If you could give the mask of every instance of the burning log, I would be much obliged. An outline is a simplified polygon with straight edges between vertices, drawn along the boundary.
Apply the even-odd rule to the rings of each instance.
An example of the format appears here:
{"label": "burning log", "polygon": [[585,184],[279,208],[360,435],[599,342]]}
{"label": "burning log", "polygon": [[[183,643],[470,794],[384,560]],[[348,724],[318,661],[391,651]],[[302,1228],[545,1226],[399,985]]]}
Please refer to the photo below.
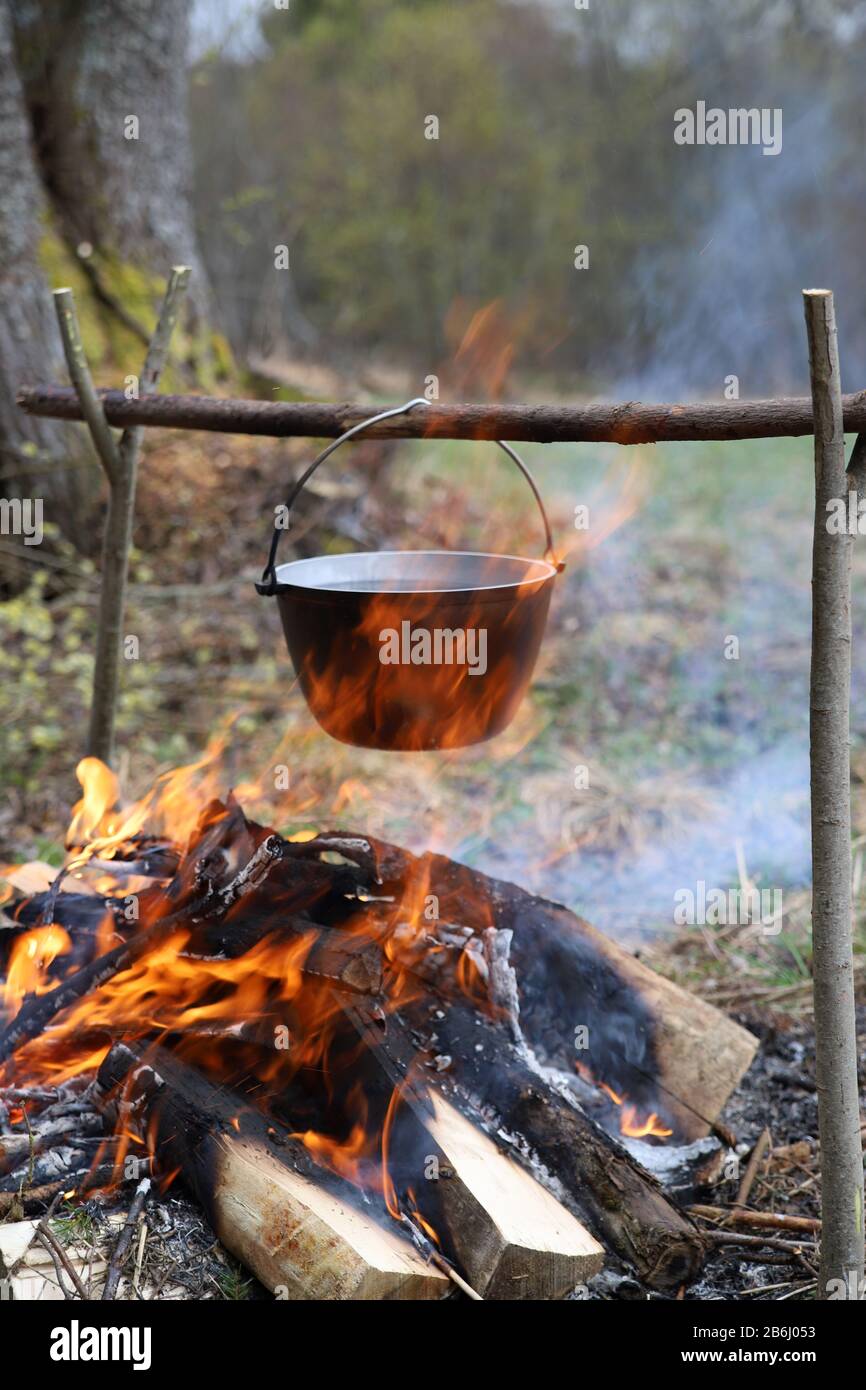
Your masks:
{"label": "burning log", "polygon": [[[392,1140],[395,1171],[401,1172],[401,1185],[410,1179],[409,1193],[420,1188],[432,1162],[437,1169],[436,1194],[424,1194],[425,1227],[432,1217],[446,1254],[466,1272],[471,1288],[487,1298],[558,1298],[600,1270],[605,1252],[566,1208],[438,1093],[427,1104],[421,1097],[400,1115],[399,1142]],[[99,1073],[103,1087],[133,1065],[133,1095],[171,1140],[165,1157],[189,1178],[192,1164],[194,1190],[207,1207],[201,1184],[207,1182],[207,1170],[188,1146],[180,1152],[173,1126],[188,1134],[195,1133],[188,1107],[197,1107],[210,1084],[163,1050],[150,1064],[150,1054],[136,1064],[128,1048],[115,1047]],[[277,1143],[280,1164],[290,1163],[305,1185],[313,1183],[343,1200],[343,1192],[323,1169],[311,1167],[307,1150],[282,1136]],[[245,1114],[242,1098],[220,1092],[231,1125],[249,1139],[250,1125],[274,1147],[276,1130]],[[252,1260],[232,1243],[237,1237],[230,1219],[220,1233],[225,1243],[259,1273],[255,1246]],[[393,1216],[403,1215],[404,1202],[395,1196],[388,1204]],[[300,1198],[309,1206],[312,1201],[304,1189]],[[231,1132],[226,1137],[230,1147],[236,1140]],[[245,1152],[245,1162],[253,1162],[252,1152]]]}
{"label": "burning log", "polygon": [[[605,1252],[571,1211],[533,1176],[490,1138],[479,1115],[468,1118],[438,1088],[426,1088],[414,1062],[412,1048],[395,1019],[379,1020],[368,1005],[345,1001],[343,1011],[378,1063],[377,1076],[388,1102],[387,1140],[388,1180],[393,1196],[390,1207],[421,1203],[425,1220],[437,1230],[442,1249],[463,1268],[473,1287],[486,1299],[559,1299],[601,1270]],[[369,1101],[378,1089],[375,1078],[365,1077],[365,1093]],[[394,1066],[394,1047],[399,1050],[402,1067]]]}
{"label": "burning log", "polygon": [[[631,1263],[645,1284],[669,1290],[688,1281],[701,1265],[702,1236],[634,1156],[607,1131],[629,1107],[613,1108],[623,1095],[648,1118],[623,1133],[684,1139],[704,1134],[754,1052],[755,1040],[715,1010],[662,980],[565,908],[436,855],[413,856],[393,846],[341,831],[294,843],[248,821],[232,800],[209,803],[171,882],[141,891],[139,929],[106,951],[44,994],[30,996],[0,1039],[0,1059],[42,1031],[62,1009],[106,985],[92,1014],[78,1008],[42,1047],[80,1046],[80,1033],[98,1025],[109,1040],[160,1036],[178,1050],[148,1069],[130,1048],[112,1047],[100,1080],[119,1082],[131,1069],[141,1106],[154,1115],[163,1157],[183,1172],[226,1241],[272,1287],[281,1282],[298,1298],[332,1280],[336,1297],[401,1296],[395,1291],[419,1272],[381,1249],[383,1233],[359,1235],[353,1182],[368,1187],[371,1167],[393,1213],[420,1247],[429,1221],[440,1235],[442,1251],[485,1297],[558,1296],[599,1268],[602,1241]],[[307,1221],[313,1233],[301,1275],[286,1273],[286,1253],[268,1236],[267,1213],[276,1210],[284,1233]],[[422,1187],[430,1157],[447,1179]],[[48,895],[45,916],[63,913],[62,893]],[[336,1276],[325,1252],[330,1239],[341,1252]],[[170,940],[171,949],[146,962],[148,951]],[[416,1084],[419,1058],[431,1089]],[[577,1102],[589,1094],[591,1115]],[[130,979],[107,985],[122,970]]]}
{"label": "burning log", "polygon": [[663,1102],[666,1117],[675,1125],[683,1141],[705,1136],[755,1055],[758,1040],[716,1008],[656,973],[569,909],[437,854],[415,857],[396,846],[347,833],[330,832],[291,849],[293,853],[315,855],[342,842],[340,852],[366,870],[369,891],[404,899],[419,882],[437,900],[441,915],[480,936],[493,924],[500,933],[511,932],[511,957],[519,983],[521,1025],[532,1046],[543,1059],[574,1075],[578,1063],[589,1062],[593,1076],[636,1104],[651,1107]]}
{"label": "burning log", "polygon": [[[683,404],[651,404],[631,402],[574,406],[447,404],[435,402],[422,415],[409,413],[367,429],[366,438],[423,438],[428,437],[547,442],[612,442],[626,445],[666,441],[757,438],[807,435],[813,432],[812,404],[808,397],[743,401],[723,401]],[[278,437],[336,438],[369,416],[369,408],[344,404],[272,402],[177,395],[142,394],[133,400],[119,390],[97,390],[96,397],[109,424],[117,426],[156,426]],[[32,415],[65,420],[82,420],[82,408],[74,389],[50,385],[23,386],[16,397],[19,408]],[[866,392],[843,396],[845,431],[866,431]]]}
{"label": "burning log", "polygon": [[169,1168],[180,1168],[223,1244],[251,1269],[272,1294],[294,1300],[416,1300],[442,1298],[452,1287],[444,1274],[424,1262],[408,1241],[380,1224],[356,1206],[346,1183],[314,1167],[302,1145],[289,1139],[276,1143],[269,1125],[240,1101],[165,1053],[154,1054],[150,1063],[120,1044],[109,1053],[100,1070],[99,1081],[106,1093],[124,1087],[133,1107],[139,1107],[155,1126],[158,1150]]}
{"label": "burning log", "polygon": [[465,1004],[442,1001],[440,1005],[408,1004],[376,1031],[378,1046],[392,1072],[405,1080],[411,1073],[419,1047],[426,1051],[429,1068],[424,1075],[467,1117],[476,1121],[493,1114],[492,1126],[500,1142],[503,1133],[514,1136],[516,1153],[538,1162],[538,1175],[554,1179],[560,1185],[562,1200],[576,1211],[592,1232],[633,1264],[641,1279],[652,1287],[667,1289],[686,1283],[699,1270],[703,1245],[696,1227],[666,1198],[658,1183],[608,1134],[587,1117],[567,1091],[548,1078],[527,1049],[511,1042],[501,1029]]}
{"label": "burning log", "polygon": [[[140,896],[146,907],[153,903],[156,920],[83,966],[47,993],[26,999],[17,1015],[0,1034],[0,1064],[19,1048],[40,1035],[58,1014],[172,938],[178,931],[209,918],[227,918],[227,929],[244,939],[237,910],[244,900],[258,891],[271,870],[284,858],[287,845],[278,835],[259,833],[259,841],[244,866],[224,883],[226,865],[221,842],[234,832],[248,836],[249,827],[235,803],[214,829],[207,832],[188,861],[183,861],[169,888],[156,890],[154,897]],[[277,917],[355,885],[355,877],[327,865],[307,866],[292,864],[293,880],[291,895],[280,898]],[[323,942],[311,964],[311,970],[353,988],[373,988],[376,977],[374,964],[362,951]],[[51,921],[59,895],[49,895],[44,912]],[[165,906],[173,901],[179,905],[166,914]],[[219,950],[230,937],[221,936]]]}
{"label": "burning log", "polygon": [[[383,960],[380,947],[364,936],[317,925],[304,918],[287,918],[277,930],[268,919],[258,921],[251,919],[217,925],[206,930],[202,944],[208,952],[223,954],[228,958],[238,957],[266,938],[275,946],[282,940],[287,942],[308,936],[311,944],[300,968],[305,977],[361,994],[379,994],[383,984]],[[190,945],[190,953],[197,953],[194,940]]]}

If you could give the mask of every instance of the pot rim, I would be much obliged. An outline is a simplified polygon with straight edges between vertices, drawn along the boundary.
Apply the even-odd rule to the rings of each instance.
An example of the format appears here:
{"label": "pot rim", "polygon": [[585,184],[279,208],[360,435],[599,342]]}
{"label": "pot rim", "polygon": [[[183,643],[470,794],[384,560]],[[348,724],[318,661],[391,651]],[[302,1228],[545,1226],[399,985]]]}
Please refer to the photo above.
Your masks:
{"label": "pot rim", "polygon": [[[276,592],[292,590],[333,599],[351,594],[386,594],[401,595],[407,599],[425,595],[446,595],[457,596],[518,589],[545,584],[557,576],[559,570],[547,560],[497,552],[428,550],[345,551],[341,554],[312,556],[278,565],[274,573]],[[296,579],[283,578],[285,571],[296,571],[324,560],[338,563],[355,559],[358,555],[432,557],[457,560],[463,558],[518,561],[529,566],[538,567],[535,573],[514,581],[502,580],[492,583],[448,588],[400,589],[384,588],[369,581],[360,583],[349,590],[341,590],[330,587],[300,582]],[[547,572],[539,573],[538,568]]]}

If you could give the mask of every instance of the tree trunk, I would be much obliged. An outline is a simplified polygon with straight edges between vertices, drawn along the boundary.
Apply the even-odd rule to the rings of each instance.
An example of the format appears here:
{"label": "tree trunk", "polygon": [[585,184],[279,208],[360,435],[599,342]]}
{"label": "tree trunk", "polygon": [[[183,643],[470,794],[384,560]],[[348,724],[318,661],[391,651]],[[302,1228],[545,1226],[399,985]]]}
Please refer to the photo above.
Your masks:
{"label": "tree trunk", "polygon": [[141,338],[152,330],[154,309],[170,266],[180,262],[192,268],[188,301],[191,325],[202,334],[197,348],[206,348],[210,306],[207,281],[197,247],[190,201],[192,180],[187,112],[189,0],[92,0],[41,0],[35,18],[20,25],[19,48],[39,161],[64,240],[77,252],[96,297]]}
{"label": "tree trunk", "polygon": [[[0,0],[0,187],[4,191],[0,203],[0,494],[5,498],[42,498],[45,521],[56,522],[69,537],[82,530],[83,506],[93,490],[95,469],[90,467],[83,443],[76,449],[74,433],[25,415],[15,405],[18,386],[50,375],[55,380],[62,378],[62,357],[50,295],[37,260],[40,222],[45,210],[20,79],[15,65],[11,15],[7,0]],[[13,535],[1,537],[0,582],[16,589],[32,568],[22,539]],[[29,551],[30,558],[40,549],[34,545]]]}

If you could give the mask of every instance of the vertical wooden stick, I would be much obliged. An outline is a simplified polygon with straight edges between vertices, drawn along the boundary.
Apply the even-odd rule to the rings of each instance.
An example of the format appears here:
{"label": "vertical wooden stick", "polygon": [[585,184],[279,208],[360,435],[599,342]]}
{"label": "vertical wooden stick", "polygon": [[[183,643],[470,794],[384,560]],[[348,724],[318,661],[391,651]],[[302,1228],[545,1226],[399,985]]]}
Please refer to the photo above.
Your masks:
{"label": "vertical wooden stick", "polygon": [[822,1241],[819,1297],[854,1295],[863,1276],[864,1257],[862,1144],[860,1139],[851,911],[850,778],[849,719],[851,664],[851,535],[828,527],[828,503],[840,498],[847,508],[848,480],[846,475],[839,362],[833,295],[827,290],[806,290],[804,302],[808,339],[815,440],[815,509],[813,551],[813,607],[810,700],[810,748],[813,902],[813,977],[822,1187]]}
{"label": "vertical wooden stick", "polygon": [[[103,541],[100,601],[87,753],[112,763],[128,570],[133,525],[138,458],[143,430],[133,425],[125,430],[117,446],[94,390],[82,342],[71,289],[55,291],[55,302],[69,374],[80,399],[84,416],[109,482],[109,502]],[[153,392],[158,384],[190,272],[188,267],[173,267],[158,320],[148,351],[139,385],[140,394]]]}

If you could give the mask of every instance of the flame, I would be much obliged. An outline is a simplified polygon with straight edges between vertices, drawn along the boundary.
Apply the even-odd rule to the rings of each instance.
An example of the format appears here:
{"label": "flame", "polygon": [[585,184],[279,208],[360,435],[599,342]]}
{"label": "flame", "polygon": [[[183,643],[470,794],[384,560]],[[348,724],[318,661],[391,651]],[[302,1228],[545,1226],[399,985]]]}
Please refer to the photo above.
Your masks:
{"label": "flame", "polygon": [[27,994],[40,994],[53,987],[55,981],[49,977],[49,968],[58,957],[69,953],[72,948],[71,938],[63,928],[55,924],[28,930],[16,940],[11,949],[2,998],[4,1010],[9,1016],[17,1011]]}
{"label": "flame", "polygon": [[582,1078],[602,1091],[619,1109],[619,1132],[624,1136],[634,1138],[652,1137],[662,1139],[670,1137],[674,1132],[659,1117],[655,1111],[651,1112],[644,1118],[640,1118],[637,1108],[633,1103],[627,1101],[625,1096],[618,1093],[607,1083],[595,1079],[589,1067],[583,1062],[575,1061],[575,1069]]}
{"label": "flame", "polygon": [[[305,968],[325,929],[298,915],[296,872],[286,860],[285,874],[274,873],[253,908],[242,898],[220,917],[219,930],[241,932],[240,952],[206,950],[208,922],[190,913],[136,961],[60,1013],[50,1028],[15,1053],[15,1084],[56,1083],[96,1070],[116,1038],[139,1043],[142,1052],[159,1041],[220,1084],[234,1085],[237,1075],[256,1078],[245,1098],[304,1145],[314,1160],[359,1187],[379,1193],[394,1220],[408,1222],[436,1244],[437,1235],[411,1187],[398,1192],[393,1177],[394,1124],[408,1081],[395,1085],[375,1108],[352,1071],[366,1047],[349,1029],[343,1005],[328,980]],[[139,916],[127,924],[116,901],[96,920],[91,950],[98,957],[129,935],[157,928],[168,914],[203,891],[197,871],[215,861],[228,878],[248,864],[265,832],[246,819],[237,802],[220,800],[219,759],[223,743],[218,737],[198,761],[160,776],[140,800],[124,803],[117,778],[95,758],[83,759],[77,770],[83,793],[71,813],[65,874],[90,871],[107,897],[124,900],[138,881],[124,870],[148,848],[171,849],[181,862],[172,878],[142,880],[135,892]],[[376,1006],[387,1012],[427,993],[429,978],[444,992],[465,993],[477,1008],[491,1012],[483,931],[494,925],[493,906],[455,872],[446,893],[434,891],[434,854],[415,859],[397,898],[371,896],[340,924],[343,942],[376,943],[385,962],[385,984]],[[2,1001],[7,1016],[15,1013],[24,997],[51,989],[81,964],[81,953],[59,921],[23,931],[11,948]],[[111,1161],[118,1176],[131,1147],[157,1158],[157,1122],[153,1117],[145,1135],[136,1134],[124,1109],[113,1146],[98,1146],[92,1167]],[[661,1138],[670,1135],[655,1111],[645,1118],[608,1086],[602,1086],[620,1111],[621,1133]],[[336,792],[335,808],[370,799],[364,783],[349,777]],[[292,1111],[311,1090],[316,1097],[301,1124]],[[302,844],[316,835],[310,828],[287,834],[288,843]],[[243,931],[257,925],[263,913],[262,933],[244,948]],[[296,815],[309,804],[303,792],[288,807]],[[177,1174],[163,1173],[161,1183],[167,1187]],[[250,796],[262,795],[257,782],[249,784]]]}
{"label": "flame", "polygon": [[346,1109],[354,1109],[357,1116],[352,1123],[346,1138],[342,1139],[317,1131],[311,1130],[295,1133],[291,1137],[299,1139],[316,1159],[336,1173],[359,1186],[378,1186],[380,1182],[377,1158],[381,1142],[368,1125],[368,1102],[359,1084],[351,1088]]}
{"label": "flame", "polygon": [[652,1112],[643,1120],[639,1119],[636,1107],[631,1104],[623,1104],[621,1120],[621,1133],[626,1136],[637,1138],[649,1137],[668,1138],[673,1134],[673,1130],[662,1123],[656,1113]]}

